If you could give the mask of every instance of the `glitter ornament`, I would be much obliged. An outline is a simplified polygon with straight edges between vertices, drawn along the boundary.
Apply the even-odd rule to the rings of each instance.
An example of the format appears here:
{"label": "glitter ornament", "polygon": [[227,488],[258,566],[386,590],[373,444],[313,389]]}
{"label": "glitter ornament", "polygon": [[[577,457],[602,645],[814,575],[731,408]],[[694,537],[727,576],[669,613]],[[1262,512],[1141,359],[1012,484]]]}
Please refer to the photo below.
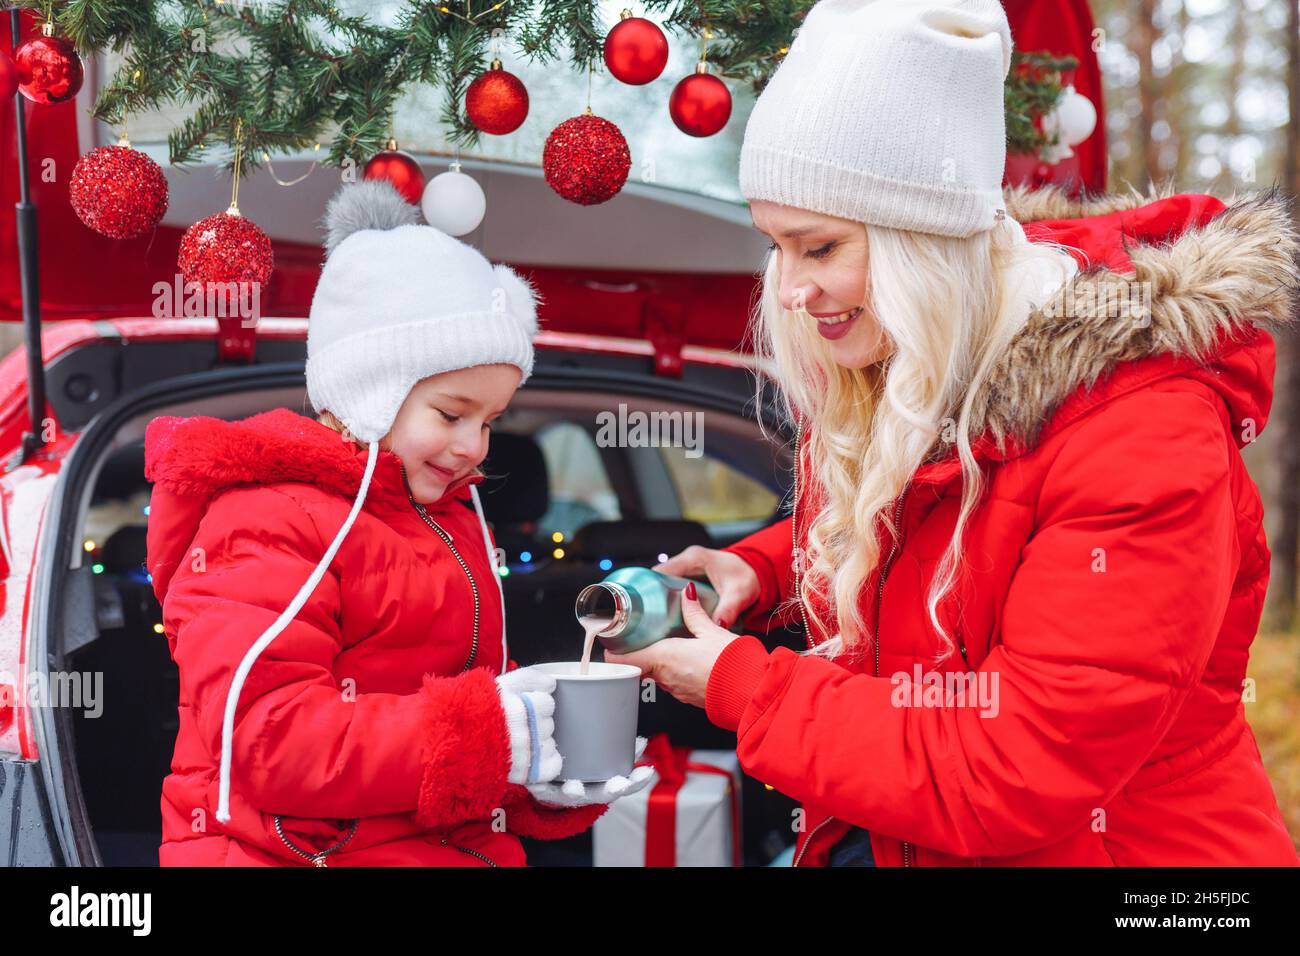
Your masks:
{"label": "glitter ornament", "polygon": [[7,100],[17,92],[19,82],[17,69],[12,60],[6,52],[0,50],[0,101]]}
{"label": "glitter ornament", "polygon": [[425,177],[418,161],[409,153],[399,150],[395,140],[389,139],[386,150],[372,157],[365,165],[363,171],[363,179],[384,180],[390,182],[405,199],[412,204],[419,205],[425,186]]}
{"label": "glitter ornament", "polygon": [[726,126],[732,111],[732,97],[726,85],[718,78],[709,73],[707,63],[701,62],[697,65],[696,72],[684,78],[676,85],[669,99],[669,112],[676,126],[683,132],[696,137],[712,136]]}
{"label": "glitter ornament", "polygon": [[659,26],[649,20],[633,16],[630,10],[622,10],[620,22],[611,29],[605,39],[603,50],[604,62],[614,77],[627,84],[642,85],[652,81],[660,76],[667,63],[669,55],[668,41]]}
{"label": "glitter ornament", "polygon": [[593,205],[607,201],[619,192],[625,183],[631,166],[630,152],[626,140],[616,124],[593,114],[588,106],[587,112],[562,122],[548,136],[543,153],[543,167],[546,180],[553,190],[566,200],[583,205]]}
{"label": "glitter ornament", "polygon": [[468,119],[480,131],[494,135],[505,135],[518,129],[528,115],[529,99],[527,89],[519,78],[504,70],[499,59],[493,59],[488,71],[477,77],[470,85],[466,93],[465,102]]}
{"label": "glitter ornament", "polygon": [[14,53],[13,59],[18,75],[19,89],[26,98],[38,104],[49,105],[60,103],[74,98],[81,88],[84,76],[83,64],[69,40],[53,36],[53,25],[47,21],[42,28],[42,35],[31,38],[21,44]]}
{"label": "glitter ornament", "polygon": [[72,172],[69,187],[70,202],[79,219],[93,231],[113,239],[138,238],[153,229],[162,218],[168,208],[168,185],[162,168],[149,156],[134,148],[124,139],[117,144],[96,148],[79,159]]}
{"label": "glitter ornament", "polygon": [[[257,283],[259,297],[272,274],[274,259],[271,242],[262,229],[233,209],[206,218],[189,227],[182,236],[177,262],[187,293],[191,282],[202,285],[205,302],[211,302],[215,296],[221,299],[227,315],[235,314],[239,305],[236,296],[247,295],[249,285]],[[243,284],[233,288],[228,283]]]}

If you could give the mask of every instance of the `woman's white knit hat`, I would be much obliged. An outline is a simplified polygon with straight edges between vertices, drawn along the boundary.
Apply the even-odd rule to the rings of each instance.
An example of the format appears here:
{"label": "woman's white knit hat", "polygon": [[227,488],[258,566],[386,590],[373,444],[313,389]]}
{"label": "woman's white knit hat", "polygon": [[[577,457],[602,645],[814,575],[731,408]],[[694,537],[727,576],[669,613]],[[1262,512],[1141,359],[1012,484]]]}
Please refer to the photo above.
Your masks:
{"label": "woman's white knit hat", "polygon": [[991,229],[1004,214],[1002,183],[1005,165],[1004,83],[1011,63],[1012,41],[1006,15],[999,0],[822,0],[810,9],[781,65],[759,97],[748,120],[740,160],[740,189],[746,200],[764,200],[875,225],[959,237]]}
{"label": "woman's white knit hat", "polygon": [[391,428],[402,402],[417,381],[438,373],[487,364],[513,364],[522,371],[521,385],[531,374],[534,358],[532,340],[537,330],[536,293],[525,280],[505,265],[492,265],[477,249],[430,226],[416,224],[417,209],[385,181],[367,180],[341,188],[327,208],[327,258],[311,304],[308,329],[306,375],[309,398],[317,413],[329,409],[362,443],[381,440]]}

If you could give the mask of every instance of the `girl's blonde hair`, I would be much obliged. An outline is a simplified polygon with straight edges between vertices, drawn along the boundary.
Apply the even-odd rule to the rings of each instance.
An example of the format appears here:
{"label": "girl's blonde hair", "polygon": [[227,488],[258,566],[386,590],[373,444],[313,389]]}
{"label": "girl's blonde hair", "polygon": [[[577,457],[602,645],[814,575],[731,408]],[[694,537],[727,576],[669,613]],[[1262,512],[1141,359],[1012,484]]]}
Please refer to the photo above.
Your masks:
{"label": "girl's blonde hair", "polygon": [[[318,422],[336,431],[349,440],[356,442],[357,440],[350,432],[346,425],[337,418],[333,413],[326,409],[321,412],[317,417]],[[379,441],[379,448],[383,451],[393,451],[391,431]]]}
{"label": "girl's blonde hair", "polygon": [[[350,433],[346,425],[328,410],[323,410],[317,417],[317,421],[338,432],[343,436],[352,441],[358,441]],[[379,447],[381,451],[394,451],[392,444],[392,430],[379,441]],[[486,478],[490,476],[480,467],[475,468],[472,474],[478,474]]]}
{"label": "girl's blonde hair", "polygon": [[[955,442],[961,465],[963,493],[956,527],[935,574],[927,600],[928,616],[943,645],[935,664],[949,658],[956,646],[937,615],[939,604],[952,589],[960,569],[963,530],[983,491],[983,477],[971,451],[971,409],[996,360],[1030,315],[1027,303],[1012,287],[1017,278],[1048,265],[1059,266],[1064,281],[1070,253],[1058,244],[1026,242],[1018,224],[1005,219],[992,229],[965,239],[866,225],[869,252],[866,298],[893,350],[882,362],[858,370],[839,366],[806,311],[789,312],[780,304],[777,252],[769,253],[752,327],[754,353],[775,375],[780,407],[791,420],[801,414],[810,468],[801,473],[800,508],[809,507],[808,488],[816,488],[820,508],[811,522],[803,555],[794,555],[801,568],[799,593],[791,598],[811,608],[813,596],[834,613],[832,636],[817,633],[814,652],[829,657],[872,645],[858,601],[866,579],[881,560],[876,531],[877,518],[897,538],[890,506],[938,442]],[[759,374],[757,399],[763,408],[765,375]]]}

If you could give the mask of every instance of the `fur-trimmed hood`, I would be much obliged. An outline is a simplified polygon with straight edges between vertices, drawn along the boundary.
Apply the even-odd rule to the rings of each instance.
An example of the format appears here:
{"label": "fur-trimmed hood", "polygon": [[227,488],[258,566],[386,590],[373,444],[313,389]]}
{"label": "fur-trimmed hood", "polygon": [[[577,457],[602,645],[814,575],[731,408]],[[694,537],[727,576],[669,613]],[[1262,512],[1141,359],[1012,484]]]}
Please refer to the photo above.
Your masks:
{"label": "fur-trimmed hood", "polygon": [[[1074,248],[1082,269],[1056,296],[1034,311],[1006,349],[974,402],[970,434],[1002,457],[1033,446],[1061,407],[1084,386],[1089,407],[1101,402],[1119,364],[1149,358],[1167,363],[1169,375],[1197,367],[1208,370],[1237,420],[1253,418],[1261,429],[1272,399],[1272,342],[1261,330],[1275,334],[1292,326],[1298,243],[1289,200],[1277,189],[1222,201],[1210,196],[1157,191],[1072,198],[1056,188],[1012,187],[1005,192],[1007,211],[1033,241],[1054,241]],[[1229,355],[1251,348],[1268,352],[1251,360],[1220,365]]]}
{"label": "fur-trimmed hood", "polygon": [[[233,422],[209,416],[158,416],[147,425],[145,437],[145,478],[155,485],[150,514],[149,569],[159,601],[164,601],[171,576],[187,555],[190,543],[212,499],[224,489],[241,485],[268,485],[286,482],[307,483],[349,500],[359,495],[366,469],[367,449],[312,418],[285,408],[276,408]],[[364,499],[366,510],[377,514],[412,509],[400,457],[389,451],[380,451]],[[472,486],[483,482],[482,472],[475,472],[449,485],[440,500],[428,506],[433,514],[451,505],[473,507]]]}

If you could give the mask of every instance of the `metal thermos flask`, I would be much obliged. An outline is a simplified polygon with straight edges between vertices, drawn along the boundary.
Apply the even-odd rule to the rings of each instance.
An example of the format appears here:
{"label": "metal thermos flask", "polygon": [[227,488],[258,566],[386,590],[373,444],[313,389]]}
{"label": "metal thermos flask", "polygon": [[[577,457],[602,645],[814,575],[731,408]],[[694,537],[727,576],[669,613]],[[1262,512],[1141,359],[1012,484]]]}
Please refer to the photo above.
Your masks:
{"label": "metal thermos flask", "polygon": [[[578,594],[575,604],[575,615],[580,621],[592,617],[607,619],[610,623],[595,635],[604,647],[617,654],[631,653],[668,637],[692,637],[682,618],[682,593],[691,580],[639,567],[616,569],[600,582],[587,586]],[[697,600],[711,617],[718,601],[718,594],[711,586],[696,581]]]}

